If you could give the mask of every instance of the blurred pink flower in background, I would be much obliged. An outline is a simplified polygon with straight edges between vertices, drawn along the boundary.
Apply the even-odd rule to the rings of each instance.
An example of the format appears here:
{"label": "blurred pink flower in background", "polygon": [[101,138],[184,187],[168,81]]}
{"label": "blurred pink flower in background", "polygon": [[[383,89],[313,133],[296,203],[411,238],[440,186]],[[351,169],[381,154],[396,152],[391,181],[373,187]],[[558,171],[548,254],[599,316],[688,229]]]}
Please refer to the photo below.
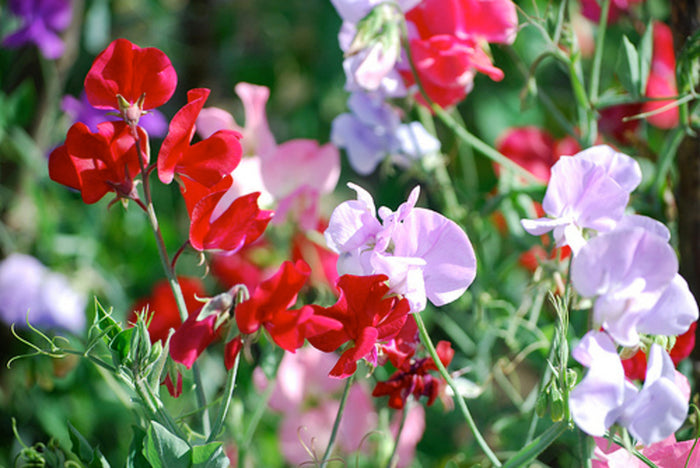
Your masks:
{"label": "blurred pink flower in background", "polygon": [[[672,31],[666,24],[656,21],[653,25],[653,49],[651,65],[645,95],[650,98],[674,97],[678,94],[675,75],[676,63]],[[679,111],[677,106],[646,118],[650,124],[663,129],[668,129],[677,126],[679,121]],[[657,110],[673,102],[673,100],[651,101],[643,103],[642,112],[649,112]]]}

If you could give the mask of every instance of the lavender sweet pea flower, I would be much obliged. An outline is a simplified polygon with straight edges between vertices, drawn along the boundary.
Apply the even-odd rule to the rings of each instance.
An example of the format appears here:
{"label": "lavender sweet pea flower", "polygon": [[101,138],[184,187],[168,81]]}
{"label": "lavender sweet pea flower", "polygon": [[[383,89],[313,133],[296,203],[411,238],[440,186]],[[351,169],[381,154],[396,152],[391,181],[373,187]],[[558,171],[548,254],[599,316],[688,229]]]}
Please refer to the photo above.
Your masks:
{"label": "lavender sweet pea flower", "polygon": [[59,37],[59,33],[63,32],[70,24],[72,13],[70,0],[10,0],[7,5],[10,12],[22,19],[22,25],[18,30],[4,38],[2,45],[9,48],[18,48],[30,43],[36,44],[43,56],[50,60],[58,59],[63,55],[65,47],[63,40]]}
{"label": "lavender sweet pea flower", "polygon": [[628,429],[630,433],[645,446],[663,440],[678,429],[686,418],[688,400],[676,383],[675,369],[668,353],[657,344],[653,344],[649,350],[646,379],[641,390],[625,379],[623,367],[613,341],[605,332],[591,331],[581,341],[571,354],[583,365],[589,368],[585,377],[572,391],[569,398],[569,405],[574,422],[585,432],[594,436],[602,436],[614,424],[619,424]]}
{"label": "lavender sweet pea flower", "polygon": [[[84,91],[78,99],[69,95],[64,96],[61,102],[61,109],[69,116],[73,123],[77,122],[81,122],[88,126],[92,132],[97,132],[97,124],[106,121],[114,121],[123,120],[120,116],[107,113],[105,110],[94,108],[88,101]],[[152,137],[164,137],[168,129],[168,123],[165,117],[160,111],[153,109],[144,114],[139,120],[139,125]]]}
{"label": "lavender sweet pea flower", "polygon": [[441,143],[427,132],[419,122],[401,124],[398,111],[389,104],[378,94],[354,92],[348,100],[348,106],[351,112],[339,115],[332,123],[331,139],[335,145],[346,150],[350,165],[358,174],[367,175],[373,172],[381,161],[388,156],[397,164],[405,167],[421,157],[439,152]]}
{"label": "lavender sweet pea flower", "polygon": [[[688,311],[684,309],[664,311],[666,326],[658,330],[653,330],[655,306],[678,272],[678,262],[674,251],[664,239],[642,228],[635,227],[628,229],[619,229],[599,235],[589,240],[572,260],[571,277],[574,288],[584,297],[595,297],[593,316],[595,325],[604,327],[616,342],[624,346],[636,346],[639,342],[639,332],[658,334],[682,334],[690,324],[687,319]],[[669,302],[679,302],[675,299],[669,298]],[[640,323],[646,325],[640,331]],[[684,327],[675,327],[671,324],[678,324]],[[676,298],[675,288],[671,295]]]}
{"label": "lavender sweet pea flower", "polygon": [[636,160],[601,144],[570,157],[563,157],[552,167],[550,181],[543,202],[543,209],[550,217],[520,221],[525,230],[532,235],[540,235],[553,230],[554,238],[558,246],[570,245],[575,255],[585,243],[581,229],[591,229],[601,232],[611,231],[621,219],[629,200],[629,194],[641,180],[641,172]]}
{"label": "lavender sweet pea flower", "polygon": [[373,200],[370,194],[354,184],[348,185],[358,193],[358,199],[341,203],[332,214],[325,235],[329,248],[339,253],[338,273],[362,275],[383,274],[389,276],[389,286],[394,292],[406,296],[413,312],[419,312],[425,308],[427,299],[438,306],[451,302],[461,296],[474,279],[476,271],[476,261],[473,249],[467,236],[456,223],[433,211],[415,207],[419,194],[419,187],[414,188],[407,201],[394,212],[383,206],[378,211],[381,222],[377,219]]}
{"label": "lavender sweet pea flower", "polygon": [[12,254],[0,263],[0,319],[9,324],[14,323],[18,326],[25,326],[27,317],[32,325],[42,328],[62,328],[76,333],[84,330],[86,298],[72,289],[64,276],[50,271],[34,257],[21,254]]}

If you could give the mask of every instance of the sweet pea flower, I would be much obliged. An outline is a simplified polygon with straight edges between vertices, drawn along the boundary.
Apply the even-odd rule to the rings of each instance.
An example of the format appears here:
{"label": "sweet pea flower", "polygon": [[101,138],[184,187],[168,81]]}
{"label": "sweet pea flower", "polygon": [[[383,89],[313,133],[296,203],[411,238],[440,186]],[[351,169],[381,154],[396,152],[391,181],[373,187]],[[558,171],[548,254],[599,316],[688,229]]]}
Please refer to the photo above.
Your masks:
{"label": "sweet pea flower", "polygon": [[48,170],[50,178],[63,185],[80,191],[83,201],[88,204],[96,203],[109,192],[115,192],[118,198],[137,198],[133,180],[140,171],[141,164],[148,165],[147,137],[143,129],[137,126],[142,163],[139,162],[139,154],[132,131],[124,121],[118,122],[103,122],[97,125],[97,133],[92,133],[86,125],[80,122],[74,124],[68,131],[65,143],[53,150],[49,156]]}
{"label": "sweet pea flower", "polygon": [[585,432],[590,435],[602,437],[614,423],[627,428],[631,435],[645,446],[662,440],[674,433],[686,419],[688,400],[676,383],[676,373],[671,359],[663,348],[657,344],[653,344],[650,349],[646,379],[641,390],[625,379],[623,367],[613,341],[605,332],[591,331],[581,341],[572,353],[575,359],[588,368],[587,376],[570,392],[569,405],[574,422]]}
{"label": "sweet pea flower", "polygon": [[29,255],[13,253],[0,262],[0,319],[8,325],[13,324],[19,327],[25,327],[27,322],[36,327],[57,328],[79,333],[84,329],[86,321],[85,312],[87,298],[72,287],[66,277],[50,270],[37,259]]}
{"label": "sweet pea flower", "polygon": [[[610,3],[610,9],[608,13],[608,24],[614,23],[634,5],[641,3],[645,0],[612,0]],[[600,4],[595,0],[580,0],[581,5],[582,15],[592,21],[597,23],[600,21],[601,11]]]}
{"label": "sweet pea flower", "polygon": [[[64,96],[61,101],[61,109],[66,113],[73,123],[78,122],[84,123],[93,132],[97,132],[97,125],[104,121],[118,121],[122,118],[106,112],[102,109],[98,109],[92,106],[87,99],[85,92],[82,92],[79,99],[69,95]],[[164,115],[156,109],[152,110],[144,114],[139,121],[139,126],[151,137],[163,137],[167,133],[168,123]]]}
{"label": "sweet pea flower", "polygon": [[476,259],[469,239],[457,224],[432,210],[415,207],[419,194],[419,186],[413,189],[408,200],[394,212],[384,206],[377,210],[382,222],[376,218],[377,212],[371,195],[359,186],[348,184],[357,194],[358,199],[341,203],[332,213],[328,228],[324,233],[328,247],[340,254],[338,265],[339,274],[371,275],[386,274],[392,292],[405,296],[411,305],[411,312],[419,312],[426,307],[426,297],[437,307],[453,301],[461,296],[474,279],[476,272]]}
{"label": "sweet pea flower", "polygon": [[2,46],[10,48],[18,48],[29,43],[35,43],[44,57],[50,60],[58,59],[64,54],[65,45],[59,34],[69,27],[72,16],[71,0],[9,0],[7,6],[10,12],[21,19],[22,24],[19,29],[3,39]]}
{"label": "sweet pea flower", "polygon": [[639,333],[662,335],[680,335],[698,318],[698,307],[684,280],[678,274],[678,263],[675,253],[666,240],[640,227],[619,229],[599,235],[589,240],[572,260],[571,277],[574,288],[584,297],[594,297],[593,320],[595,325],[603,327],[616,342],[624,346],[633,347],[639,343]]}
{"label": "sweet pea flower", "polygon": [[340,174],[340,158],[338,149],[332,144],[319,145],[317,141],[305,139],[294,139],[279,145],[261,161],[261,172],[264,185],[278,202],[276,218],[281,222],[287,213],[292,212],[304,231],[315,229],[320,217],[318,204],[321,196],[331,193],[336,187]]}
{"label": "sweet pea flower", "polygon": [[342,327],[309,337],[309,341],[315,348],[331,353],[350,340],[354,344],[345,350],[329,374],[331,377],[344,378],[351,376],[357,370],[357,361],[365,359],[375,366],[377,365],[377,345],[381,342],[385,342],[395,337],[405,324],[409,310],[408,302],[395,296],[388,296],[389,288],[386,284],[387,277],[383,275],[362,276],[344,275],[339,278],[337,286],[341,293],[339,299],[333,306],[326,308],[314,305],[304,307],[313,310],[315,315],[340,323]]}
{"label": "sweet pea flower", "polygon": [[[677,441],[675,435],[673,434],[663,440],[652,444],[646,447],[640,447],[638,451],[657,466],[664,467],[700,466],[700,451],[696,446],[696,440]],[[644,468],[648,465],[626,449],[604,438],[595,437],[596,445],[592,462],[592,468]]]}
{"label": "sweet pea flower", "polygon": [[[673,346],[670,350],[669,354],[675,366],[690,355],[695,346],[695,335],[697,326],[697,322],[693,322],[686,332],[676,337]],[[631,357],[623,360],[622,362],[627,378],[631,380],[645,380],[647,363],[646,353],[641,349]]]}
{"label": "sweet pea flower", "polygon": [[[501,70],[492,65],[490,58],[482,48],[482,44],[487,42],[509,44],[513,43],[517,30],[517,15],[514,3],[508,0],[425,0],[406,14],[406,19],[409,23],[409,44],[418,77],[425,91],[432,101],[442,107],[448,107],[456,104],[463,99],[473,86],[473,78],[478,71],[498,82],[505,76]],[[405,67],[400,71],[407,87],[413,85],[415,81],[412,70]],[[423,97],[420,93],[416,93],[417,100],[425,105]]]}
{"label": "sweet pea flower", "polygon": [[598,145],[568,157],[562,157],[551,167],[551,176],[543,202],[543,207],[546,214],[554,218],[544,217],[534,220],[521,220],[521,224],[527,232],[533,235],[541,235],[553,230],[554,238],[558,247],[569,245],[575,255],[585,243],[582,232],[585,228],[603,232],[612,230],[624,215],[624,211],[628,203],[630,193],[641,181],[641,169],[634,159],[605,145]]}
{"label": "sweet pea flower", "polygon": [[91,105],[99,109],[117,109],[130,122],[137,122],[144,110],[148,110],[162,105],[169,100],[175,90],[177,82],[177,75],[167,55],[155,48],[141,48],[125,39],[117,39],[97,56],[85,78],[84,87],[88,100]]}
{"label": "sweet pea flower", "polygon": [[331,139],[335,145],[346,150],[350,165],[358,174],[365,175],[372,173],[383,159],[388,156],[398,165],[406,167],[423,156],[440,152],[440,142],[426,131],[420,122],[402,124],[397,110],[383,100],[381,95],[354,91],[348,99],[348,106],[351,112],[341,114],[335,118],[332,124]]}

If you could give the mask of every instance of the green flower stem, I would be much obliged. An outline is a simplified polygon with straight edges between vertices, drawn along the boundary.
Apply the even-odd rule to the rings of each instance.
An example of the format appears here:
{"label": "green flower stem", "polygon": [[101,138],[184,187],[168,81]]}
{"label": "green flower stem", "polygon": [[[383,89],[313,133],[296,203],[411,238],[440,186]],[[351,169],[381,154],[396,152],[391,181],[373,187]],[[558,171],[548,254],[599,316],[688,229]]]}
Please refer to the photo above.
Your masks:
{"label": "green flower stem", "polygon": [[564,433],[568,430],[568,423],[562,421],[551,426],[544,432],[529,444],[524,447],[506,462],[502,468],[514,468],[528,466],[528,463],[534,459]]}
{"label": "green flower stem", "polygon": [[415,313],[414,317],[418,327],[422,342],[426,347],[440,373],[452,390],[454,394],[453,398],[455,399],[462,413],[467,424],[479,445],[494,466],[501,467],[500,462],[479,431],[463,397],[460,394],[456,384],[440,360],[430,338],[420,313]]}
{"label": "green flower stem", "polygon": [[[154,235],[156,242],[163,269],[175,299],[182,323],[187,319],[188,313],[183,294],[175,273],[170,261],[151,197],[149,177],[150,173],[145,166],[141,149],[141,140],[135,125],[131,130],[135,141],[142,179],[145,202],[147,208],[146,213]],[[195,392],[198,405],[202,412],[202,426],[204,433],[208,435],[210,427],[210,421],[206,398],[203,389],[201,377],[196,361],[192,366],[192,370],[195,382]],[[146,142],[148,152],[148,143],[148,139]]]}
{"label": "green flower stem", "polygon": [[400,424],[397,433],[392,451],[385,468],[391,468],[395,466],[397,461],[396,458],[398,450],[400,437],[401,437],[405,424],[410,406],[412,402],[409,397],[406,402],[402,411]]}
{"label": "green flower stem", "polygon": [[242,439],[237,439],[238,446],[238,466],[245,466],[245,455],[251,441],[259,423],[268,405],[269,400],[271,397],[276,385],[274,381],[269,381],[262,395],[256,401],[256,406],[251,416],[250,421]]}
{"label": "green flower stem", "polygon": [[349,391],[354,379],[354,374],[347,378],[343,393],[341,397],[340,403],[334,424],[331,433],[330,438],[322,459],[319,465],[320,468],[324,468],[327,464],[329,458],[336,438],[349,393]]}
{"label": "green flower stem", "polygon": [[174,434],[178,437],[187,442],[187,438],[165,409],[160,401],[151,391],[149,387],[144,380],[138,377],[133,380],[134,390],[145,405],[150,414],[149,417],[156,420]]}
{"label": "green flower stem", "polygon": [[591,103],[596,104],[598,97],[600,76],[605,39],[610,7],[610,0],[603,0],[601,6],[601,12],[597,30],[596,42],[589,85],[589,91],[588,93]]}
{"label": "green flower stem", "polygon": [[223,397],[224,399],[219,410],[218,416],[210,433],[207,441],[211,442],[218,436],[222,429],[227,416],[234,390],[240,358],[240,351],[235,359],[232,369],[228,372],[226,384]]}

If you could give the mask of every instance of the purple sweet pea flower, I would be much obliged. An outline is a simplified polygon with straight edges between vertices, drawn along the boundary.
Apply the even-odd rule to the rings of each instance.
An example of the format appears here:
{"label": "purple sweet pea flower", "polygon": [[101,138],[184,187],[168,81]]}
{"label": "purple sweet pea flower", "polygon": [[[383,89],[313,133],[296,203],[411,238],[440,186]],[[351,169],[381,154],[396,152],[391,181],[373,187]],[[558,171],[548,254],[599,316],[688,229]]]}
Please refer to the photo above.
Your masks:
{"label": "purple sweet pea flower", "polygon": [[389,104],[378,94],[353,92],[348,100],[348,106],[351,112],[339,115],[332,123],[331,139],[335,145],[346,150],[350,165],[358,174],[367,175],[373,172],[381,161],[389,155],[396,164],[405,167],[423,156],[436,153],[440,150],[440,142],[429,134],[419,122],[413,122],[409,124],[401,124],[398,111]]}
{"label": "purple sweet pea flower", "polygon": [[84,311],[87,301],[85,296],[74,291],[64,276],[49,270],[33,256],[14,253],[0,263],[0,318],[6,323],[22,327],[26,325],[27,317],[32,326],[43,328],[62,328],[77,333],[85,328],[85,316]]}
{"label": "purple sweet pea flower", "polygon": [[10,12],[22,19],[22,26],[3,40],[2,45],[9,48],[18,48],[30,43],[36,44],[43,56],[50,60],[58,59],[63,55],[65,47],[63,40],[58,35],[70,26],[72,12],[70,0],[9,0],[7,5]]}
{"label": "purple sweet pea flower", "polygon": [[569,405],[574,422],[585,432],[594,436],[602,436],[614,424],[618,424],[628,429],[631,434],[643,444],[647,445],[663,440],[677,430],[686,418],[688,399],[676,383],[675,369],[668,353],[659,344],[653,344],[649,350],[646,379],[641,390],[625,379],[624,371],[614,343],[605,332],[591,331],[581,341],[572,354],[581,364],[589,368],[585,377],[572,391],[569,398]]}
{"label": "purple sweet pea flower", "polygon": [[563,157],[552,167],[550,181],[543,202],[543,209],[551,218],[546,217],[533,220],[522,220],[521,223],[526,231],[533,235],[540,235],[552,230],[558,247],[569,245],[575,255],[585,243],[581,229],[591,229],[601,232],[611,231],[622,218],[629,199],[629,193],[641,182],[641,171],[635,160],[604,145],[596,146],[570,157]]}
{"label": "purple sweet pea flower", "polygon": [[415,207],[419,194],[419,186],[413,189],[408,200],[394,212],[383,206],[378,211],[381,222],[377,219],[373,200],[369,193],[354,184],[348,184],[357,194],[358,199],[341,203],[332,214],[325,235],[329,247],[339,254],[338,273],[362,275],[384,274],[389,277],[389,287],[396,293],[403,295],[408,299],[412,312],[419,312],[425,308],[427,298],[437,307],[451,302],[461,296],[474,279],[476,271],[476,259],[469,239],[456,223],[433,211]]}
{"label": "purple sweet pea flower", "polygon": [[[695,313],[684,308],[664,311],[666,326],[656,331],[653,326],[659,320],[654,318],[655,306],[678,272],[678,262],[674,251],[664,239],[642,228],[634,227],[627,229],[619,229],[599,235],[589,240],[572,260],[571,277],[574,288],[584,297],[596,297],[592,315],[596,326],[602,326],[616,342],[624,346],[636,346],[639,342],[639,332],[676,335],[684,332],[694,320],[690,320]],[[673,302],[686,302],[677,298],[675,286],[668,301]],[[640,323],[645,325],[640,331]]]}
{"label": "purple sweet pea flower", "polygon": [[[84,91],[78,99],[69,95],[64,96],[61,102],[61,109],[69,116],[73,123],[77,122],[81,122],[88,126],[92,132],[97,132],[97,124],[106,121],[115,121],[122,120],[121,116],[110,114],[103,110],[93,107],[88,101]],[[152,137],[164,137],[168,129],[168,123],[165,117],[160,111],[154,109],[145,114],[139,119],[139,125]]]}

